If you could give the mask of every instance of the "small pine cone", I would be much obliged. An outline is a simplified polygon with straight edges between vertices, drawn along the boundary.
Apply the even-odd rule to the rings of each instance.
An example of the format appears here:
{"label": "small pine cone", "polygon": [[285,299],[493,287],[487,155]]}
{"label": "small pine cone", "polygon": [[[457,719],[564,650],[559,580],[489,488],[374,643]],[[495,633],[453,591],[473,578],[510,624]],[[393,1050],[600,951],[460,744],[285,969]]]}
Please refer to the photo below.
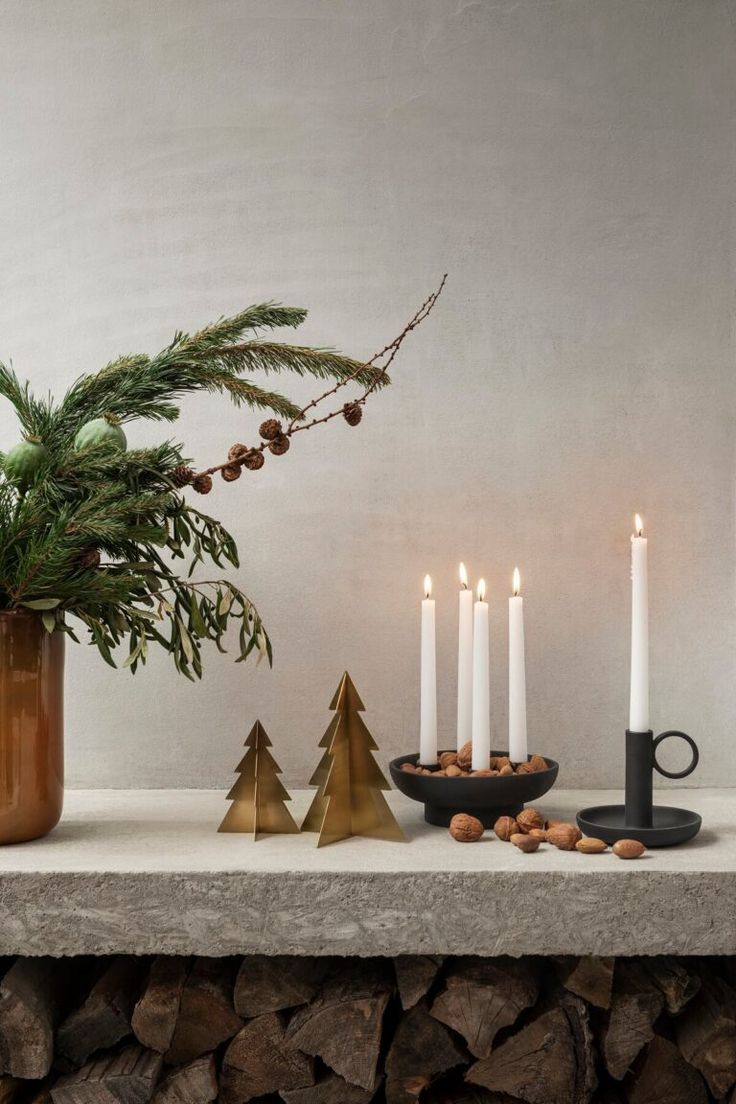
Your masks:
{"label": "small pine cone", "polygon": [[259,433],[264,440],[272,441],[282,436],[283,434],[281,422],[275,419],[268,419],[260,425]]}
{"label": "small pine cone", "polygon": [[348,425],[353,427],[358,425],[362,419],[363,413],[360,403],[353,401],[345,404],[343,408],[343,416]]}
{"label": "small pine cone", "polygon": [[95,569],[100,565],[101,557],[99,550],[96,548],[90,548],[80,554],[78,561],[80,568],[87,570]]}
{"label": "small pine cone", "polygon": [[241,459],[249,452],[249,448],[247,445],[240,443],[235,443],[230,448],[228,452],[228,461],[235,461]]}
{"label": "small pine cone", "polygon": [[258,470],[264,466],[265,458],[262,451],[258,449],[250,449],[247,454],[243,462],[243,466],[252,471]]}
{"label": "small pine cone", "polygon": [[191,485],[196,492],[202,494],[207,494],[212,490],[213,482],[211,476],[203,474],[194,477],[191,482]]}
{"label": "small pine cone", "polygon": [[290,440],[285,434],[280,434],[271,440],[268,446],[269,450],[275,455],[282,455],[288,451],[290,447]]}
{"label": "small pine cone", "polygon": [[242,473],[240,464],[230,464],[221,470],[221,475],[224,481],[231,482],[239,479]]}
{"label": "small pine cone", "polygon": [[195,474],[193,469],[185,465],[179,465],[172,473],[171,477],[173,482],[176,487],[181,488],[191,483],[192,479]]}

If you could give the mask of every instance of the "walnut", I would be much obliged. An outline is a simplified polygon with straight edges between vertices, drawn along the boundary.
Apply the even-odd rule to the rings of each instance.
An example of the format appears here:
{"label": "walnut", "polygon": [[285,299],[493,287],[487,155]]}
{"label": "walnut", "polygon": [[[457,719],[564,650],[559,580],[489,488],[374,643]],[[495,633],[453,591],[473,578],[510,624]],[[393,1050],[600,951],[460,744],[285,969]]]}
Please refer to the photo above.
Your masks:
{"label": "walnut", "polygon": [[498,819],[494,825],[494,830],[498,838],[504,841],[509,841],[512,835],[518,833],[519,829],[516,819],[510,816],[503,816]]}
{"label": "walnut", "polygon": [[468,741],[460,748],[457,754],[456,763],[461,769],[468,770],[470,769],[472,762],[472,742]]}
{"label": "walnut", "polygon": [[532,828],[528,834],[534,838],[538,839],[541,842],[547,842],[547,833],[544,829],[536,828]]}
{"label": "walnut", "polygon": [[507,766],[513,768],[510,760],[508,756],[494,756],[491,760],[491,768],[501,771]]}
{"label": "walnut", "polygon": [[499,773],[502,776],[514,775],[514,769],[510,763],[507,763],[500,768]]}
{"label": "walnut", "polygon": [[534,769],[528,761],[519,764],[516,766],[515,771],[516,774],[524,774],[533,773]]}
{"label": "walnut", "polygon": [[476,842],[482,838],[484,831],[484,827],[480,820],[475,817],[468,814],[461,813],[453,816],[449,826],[449,831],[452,838],[459,842]]}
{"label": "walnut", "polygon": [[458,754],[455,752],[443,752],[439,758],[439,763],[441,768],[446,769],[448,766],[457,764]]}
{"label": "walnut", "polygon": [[510,838],[510,842],[516,846],[517,848],[525,853],[531,853],[536,851],[539,847],[540,841],[536,838],[524,833],[515,833]]}
{"label": "walnut", "polygon": [[544,825],[544,819],[538,811],[531,806],[522,810],[516,817],[517,822],[519,829],[522,833],[529,833],[532,828],[539,829],[543,829]]}
{"label": "walnut", "polygon": [[546,760],[540,755],[534,753],[529,760],[529,765],[534,772],[548,769]]}
{"label": "walnut", "polygon": [[547,830],[547,840],[559,849],[569,851],[574,849],[577,842],[582,838],[582,834],[578,828],[572,824],[563,822]]}

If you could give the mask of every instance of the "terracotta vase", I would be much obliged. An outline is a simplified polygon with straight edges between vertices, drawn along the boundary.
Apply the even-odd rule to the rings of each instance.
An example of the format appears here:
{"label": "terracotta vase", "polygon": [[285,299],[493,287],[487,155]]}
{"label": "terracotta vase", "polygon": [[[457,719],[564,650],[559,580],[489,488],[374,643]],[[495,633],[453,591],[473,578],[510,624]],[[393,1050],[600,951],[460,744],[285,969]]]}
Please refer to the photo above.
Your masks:
{"label": "terracotta vase", "polygon": [[29,612],[0,612],[0,845],[24,841],[47,835],[59,821],[63,802],[63,697],[65,634],[61,632],[47,633],[39,615]]}

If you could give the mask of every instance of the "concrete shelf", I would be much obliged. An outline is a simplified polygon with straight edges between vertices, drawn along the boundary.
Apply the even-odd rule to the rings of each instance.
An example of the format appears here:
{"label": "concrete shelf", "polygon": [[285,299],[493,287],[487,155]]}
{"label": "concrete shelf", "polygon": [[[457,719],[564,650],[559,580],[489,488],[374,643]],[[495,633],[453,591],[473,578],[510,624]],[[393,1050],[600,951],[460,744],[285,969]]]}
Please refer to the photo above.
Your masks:
{"label": "concrete shelf", "polygon": [[[51,955],[138,953],[204,954],[269,953],[372,955],[412,953],[497,954],[733,954],[736,950],[736,792],[729,790],[662,790],[662,803],[685,805],[703,814],[704,827],[699,837],[687,847],[651,852],[636,862],[561,852],[546,846],[527,856],[488,833],[482,842],[465,846],[452,841],[445,830],[424,825],[421,807],[394,792],[388,797],[411,842],[402,844],[355,839],[317,850],[312,834],[267,837],[255,844],[248,837],[215,833],[226,807],[223,793],[210,791],[69,791],[63,823],[46,840],[0,849],[0,954]],[[545,815],[571,818],[579,807],[618,799],[614,791],[554,791],[539,804]],[[291,806],[298,820],[305,811],[311,794],[301,792]]]}

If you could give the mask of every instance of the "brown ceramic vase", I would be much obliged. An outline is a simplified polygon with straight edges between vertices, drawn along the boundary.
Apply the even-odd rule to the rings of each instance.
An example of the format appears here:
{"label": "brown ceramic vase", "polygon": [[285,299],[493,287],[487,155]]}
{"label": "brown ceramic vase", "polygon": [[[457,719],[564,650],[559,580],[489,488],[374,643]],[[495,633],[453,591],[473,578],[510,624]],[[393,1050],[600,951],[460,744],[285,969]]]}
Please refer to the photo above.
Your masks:
{"label": "brown ceramic vase", "polygon": [[29,612],[0,612],[0,845],[31,840],[46,835],[59,822],[63,801],[63,698],[65,633],[59,632],[47,633],[39,615]]}

